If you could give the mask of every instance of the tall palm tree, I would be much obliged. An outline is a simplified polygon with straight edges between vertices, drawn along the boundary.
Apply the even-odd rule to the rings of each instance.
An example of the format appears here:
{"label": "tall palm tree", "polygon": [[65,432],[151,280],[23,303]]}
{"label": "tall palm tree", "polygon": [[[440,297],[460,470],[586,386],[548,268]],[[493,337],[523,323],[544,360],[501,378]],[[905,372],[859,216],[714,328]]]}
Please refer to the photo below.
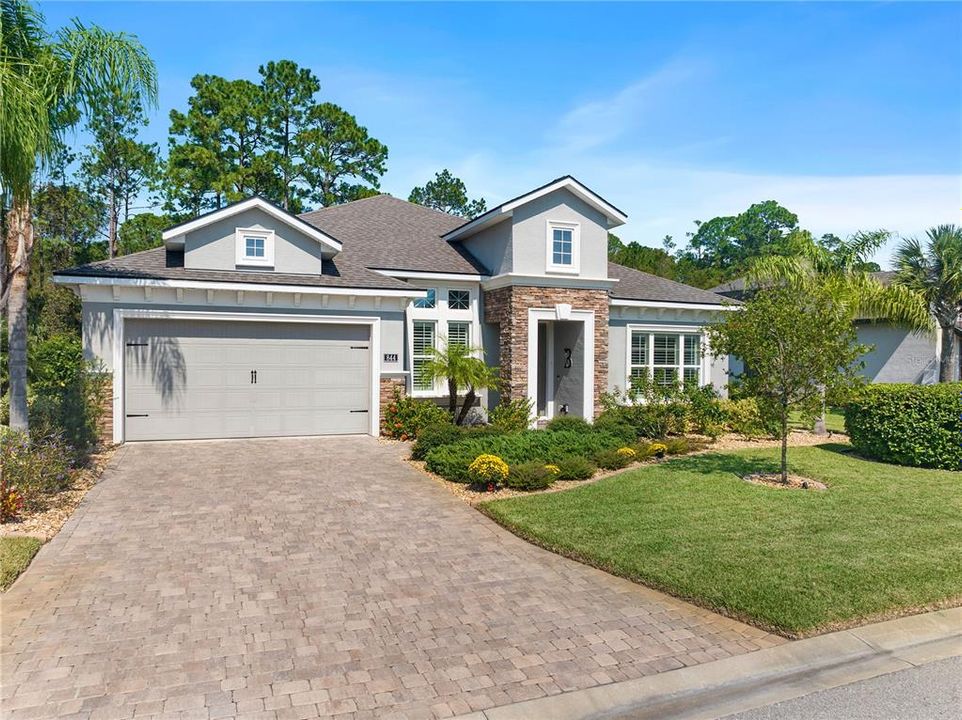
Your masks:
{"label": "tall palm tree", "polygon": [[955,336],[962,308],[962,228],[949,224],[928,229],[926,248],[917,238],[902,239],[893,260],[896,268],[896,284],[914,291],[922,295],[940,327],[941,343],[939,374],[939,382],[949,382],[956,378],[958,340]]}
{"label": "tall palm tree", "polygon": [[25,0],[0,0],[0,195],[7,210],[5,244],[0,265],[0,307],[8,321],[9,345],[10,426],[27,430],[27,289],[33,241],[31,190],[35,174],[50,160],[61,134],[87,113],[91,100],[107,87],[140,97],[145,106],[155,106],[157,94],[156,68],[143,47],[131,34],[109,32],[97,26],[85,26],[78,21],[50,36],[43,28],[43,16]]}

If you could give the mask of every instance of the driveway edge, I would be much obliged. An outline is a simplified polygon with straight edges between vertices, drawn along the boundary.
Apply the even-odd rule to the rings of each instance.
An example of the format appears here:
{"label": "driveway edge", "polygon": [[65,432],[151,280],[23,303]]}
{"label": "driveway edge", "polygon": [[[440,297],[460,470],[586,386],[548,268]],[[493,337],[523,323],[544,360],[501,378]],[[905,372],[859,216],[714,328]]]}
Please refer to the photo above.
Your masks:
{"label": "driveway edge", "polygon": [[709,720],[962,654],[962,608],[951,608],[804,639],[734,657],[641,678],[488,709],[462,716],[454,720],[525,720],[529,718],[551,718],[555,720],[601,720],[619,718],[674,720]]}

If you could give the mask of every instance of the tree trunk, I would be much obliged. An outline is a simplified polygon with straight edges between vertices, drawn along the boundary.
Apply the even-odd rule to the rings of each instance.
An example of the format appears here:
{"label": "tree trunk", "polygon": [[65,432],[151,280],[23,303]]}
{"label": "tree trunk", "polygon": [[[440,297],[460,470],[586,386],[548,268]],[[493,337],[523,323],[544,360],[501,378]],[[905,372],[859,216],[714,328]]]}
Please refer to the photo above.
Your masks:
{"label": "tree trunk", "polygon": [[465,421],[470,410],[473,406],[476,398],[476,393],[473,386],[470,386],[467,392],[459,414],[457,420],[457,425],[462,425]]}
{"label": "tree trunk", "polygon": [[783,407],[780,420],[781,432],[781,465],[780,474],[782,483],[788,484],[787,459],[788,412],[787,407]]}
{"label": "tree trunk", "polygon": [[941,345],[939,371],[939,383],[953,382],[954,378],[956,364],[955,361],[955,354],[956,340],[954,327],[951,325],[941,325]]}
{"label": "tree trunk", "polygon": [[117,254],[118,207],[117,206],[117,199],[112,189],[110,192],[110,204],[108,224],[108,235],[109,257],[111,259],[115,258]]}
{"label": "tree trunk", "polygon": [[456,420],[457,408],[457,384],[452,379],[448,379],[448,390],[449,412],[452,420]]}
{"label": "tree trunk", "polygon": [[10,427],[25,431],[29,429],[27,409],[27,299],[30,256],[33,248],[33,232],[29,198],[15,197],[8,215],[7,244],[11,267],[11,275],[7,301],[9,347],[8,351],[10,396]]}
{"label": "tree trunk", "polygon": [[814,433],[818,435],[827,435],[826,420],[826,411],[825,390],[824,386],[820,388],[821,397],[820,410],[819,416],[815,419],[814,428]]}

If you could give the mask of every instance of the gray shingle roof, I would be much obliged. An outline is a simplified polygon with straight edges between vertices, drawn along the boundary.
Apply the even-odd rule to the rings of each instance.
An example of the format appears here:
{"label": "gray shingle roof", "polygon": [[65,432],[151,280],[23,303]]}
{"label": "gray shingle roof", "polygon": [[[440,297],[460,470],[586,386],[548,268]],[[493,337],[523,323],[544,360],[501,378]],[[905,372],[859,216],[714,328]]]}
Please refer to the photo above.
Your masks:
{"label": "gray shingle roof", "polygon": [[658,301],[666,302],[710,304],[719,305],[731,302],[730,299],[708,290],[701,289],[647,273],[609,262],[608,267],[608,277],[619,279],[611,291],[612,298],[617,299]]}
{"label": "gray shingle roof", "polygon": [[465,219],[386,195],[372,197],[303,214],[298,217],[343,241],[343,251],[338,255],[364,267],[391,270],[404,270],[469,274],[487,274],[487,270],[463,248],[441,239],[441,235],[463,224]]}
{"label": "gray shingle roof", "polygon": [[345,260],[339,255],[332,260],[324,262],[322,274],[281,274],[270,272],[184,269],[183,251],[169,251],[162,247],[112,259],[88,264],[53,273],[62,276],[115,277],[141,279],[191,280],[213,282],[241,282],[284,285],[318,286],[340,288],[411,290],[411,286],[406,283],[387,277]]}

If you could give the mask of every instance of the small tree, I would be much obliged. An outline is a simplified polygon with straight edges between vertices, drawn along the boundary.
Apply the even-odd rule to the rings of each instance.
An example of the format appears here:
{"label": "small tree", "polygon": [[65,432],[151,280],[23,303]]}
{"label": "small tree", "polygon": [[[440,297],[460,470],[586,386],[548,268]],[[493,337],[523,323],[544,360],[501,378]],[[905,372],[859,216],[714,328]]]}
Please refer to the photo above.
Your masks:
{"label": "small tree", "polygon": [[813,418],[821,411],[823,392],[837,396],[858,383],[859,357],[868,349],[856,342],[856,331],[847,311],[839,306],[830,290],[812,283],[803,293],[799,288],[782,285],[760,290],[744,306],[725,314],[725,320],[708,327],[707,334],[713,353],[734,355],[742,359],[748,371],[738,376],[743,388],[756,397],[763,416],[778,426],[781,443],[781,481],[787,483],[787,441],[789,412],[799,409],[805,417]]}
{"label": "small tree", "polygon": [[[477,396],[475,391],[496,386],[498,382],[498,374],[495,368],[488,367],[480,356],[480,349],[470,348],[463,344],[445,342],[441,349],[436,348],[431,351],[431,357],[424,367],[424,371],[432,378],[446,381],[448,386],[449,400],[449,412],[457,425],[463,424]],[[466,391],[462,406],[458,412],[458,393],[462,388]]]}

